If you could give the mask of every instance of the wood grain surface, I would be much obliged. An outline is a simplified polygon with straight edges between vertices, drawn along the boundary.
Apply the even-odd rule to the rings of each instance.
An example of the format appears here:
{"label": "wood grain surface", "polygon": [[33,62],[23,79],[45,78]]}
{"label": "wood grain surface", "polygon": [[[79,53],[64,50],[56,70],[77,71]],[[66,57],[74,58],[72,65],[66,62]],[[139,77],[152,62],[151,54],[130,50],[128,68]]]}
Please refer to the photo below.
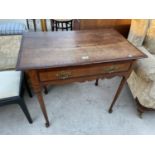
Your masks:
{"label": "wood grain surface", "polygon": [[28,32],[23,35],[23,37],[19,57],[18,56],[17,70],[39,69],[46,68],[62,67],[69,66],[73,66],[105,62],[132,60],[145,57],[145,55],[132,45],[120,34],[116,30],[112,29],[102,29],[100,30],[85,30],[77,31],[55,32]]}

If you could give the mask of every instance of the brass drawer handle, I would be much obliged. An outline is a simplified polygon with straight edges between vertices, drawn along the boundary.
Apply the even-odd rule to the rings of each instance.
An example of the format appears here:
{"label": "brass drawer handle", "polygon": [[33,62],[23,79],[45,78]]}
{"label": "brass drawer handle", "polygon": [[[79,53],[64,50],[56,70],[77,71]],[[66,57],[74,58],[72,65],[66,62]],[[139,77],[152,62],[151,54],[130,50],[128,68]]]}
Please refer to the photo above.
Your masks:
{"label": "brass drawer handle", "polygon": [[111,67],[107,67],[103,70],[106,72],[111,73],[117,70],[119,68],[116,66],[109,66]]}
{"label": "brass drawer handle", "polygon": [[57,78],[62,80],[67,79],[71,77],[71,72],[68,72],[62,71],[56,74],[56,76],[59,77]]}

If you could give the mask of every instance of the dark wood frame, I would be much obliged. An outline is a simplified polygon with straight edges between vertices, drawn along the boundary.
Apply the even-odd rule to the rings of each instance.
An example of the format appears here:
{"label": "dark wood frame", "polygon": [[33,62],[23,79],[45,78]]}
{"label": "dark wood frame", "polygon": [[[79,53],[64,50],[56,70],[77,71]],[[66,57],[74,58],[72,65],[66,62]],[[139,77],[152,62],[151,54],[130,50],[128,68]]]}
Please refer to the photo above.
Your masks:
{"label": "dark wood frame", "polygon": [[136,96],[135,101],[137,105],[137,111],[140,118],[142,118],[143,113],[146,111],[155,111],[155,109],[151,108],[144,107],[144,106],[140,104],[140,102]]}
{"label": "dark wood frame", "polygon": [[[31,19],[33,23],[35,33],[37,31],[36,22],[35,20],[37,19]],[[28,19],[26,19],[27,26],[28,30],[30,28]]]}
{"label": "dark wood frame", "polygon": [[3,99],[0,100],[0,106],[3,106],[13,104],[18,104],[24,113],[27,119],[30,124],[33,122],[28,110],[23,97],[24,93],[24,85],[25,85],[28,91],[30,97],[32,97],[32,95],[28,85],[25,83],[24,74],[23,72],[21,75],[19,92],[19,96],[11,97]]}
{"label": "dark wood frame", "polygon": [[[136,96],[135,98],[133,97],[134,100],[136,104],[137,108],[137,110],[139,118],[143,118],[143,113],[146,111],[155,111],[155,109],[151,108],[144,107],[140,102],[138,98]],[[128,88],[131,94],[132,97],[133,95],[130,88],[128,82],[127,84]]]}
{"label": "dark wood frame", "polygon": [[[73,20],[63,21],[61,21],[52,19],[50,20],[51,24],[51,30],[53,31],[57,30],[56,31],[60,30],[64,31],[62,30],[67,30],[68,32],[69,28],[71,31],[73,29],[72,25],[73,27]],[[65,27],[62,26],[65,24]],[[61,28],[60,26],[61,24]]]}

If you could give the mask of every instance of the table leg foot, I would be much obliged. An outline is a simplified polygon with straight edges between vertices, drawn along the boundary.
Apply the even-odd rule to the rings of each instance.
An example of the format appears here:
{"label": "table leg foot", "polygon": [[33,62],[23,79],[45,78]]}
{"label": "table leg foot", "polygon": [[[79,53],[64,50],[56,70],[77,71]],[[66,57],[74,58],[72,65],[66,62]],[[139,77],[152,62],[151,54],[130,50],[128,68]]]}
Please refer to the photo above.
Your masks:
{"label": "table leg foot", "polygon": [[50,124],[49,122],[46,122],[45,125],[47,128],[51,125]]}
{"label": "table leg foot", "polygon": [[109,113],[112,113],[112,109],[118,97],[119,96],[122,89],[126,81],[126,79],[127,78],[123,77],[118,88],[114,98],[111,105],[109,109]]}
{"label": "table leg foot", "polygon": [[44,86],[44,92],[47,96],[48,92],[47,86]]}
{"label": "table leg foot", "polygon": [[141,120],[143,118],[142,115],[144,113],[138,112],[138,115]]}
{"label": "table leg foot", "polygon": [[49,121],[46,109],[44,102],[43,97],[41,93],[38,93],[37,95],[40,106],[45,119],[45,123],[46,121],[45,126],[48,127],[49,127],[50,124]]}
{"label": "table leg foot", "polygon": [[96,79],[95,86],[98,86],[98,79]]}
{"label": "table leg foot", "polygon": [[107,111],[110,113],[114,112],[113,111],[111,108]]}

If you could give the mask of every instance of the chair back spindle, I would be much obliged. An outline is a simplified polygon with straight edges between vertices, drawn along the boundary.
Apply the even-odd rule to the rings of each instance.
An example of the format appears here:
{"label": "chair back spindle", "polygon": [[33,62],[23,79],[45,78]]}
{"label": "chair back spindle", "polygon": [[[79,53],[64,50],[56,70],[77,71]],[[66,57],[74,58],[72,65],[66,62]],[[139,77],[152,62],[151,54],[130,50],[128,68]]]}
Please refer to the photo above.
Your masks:
{"label": "chair back spindle", "polygon": [[28,30],[36,32],[37,31],[44,31],[42,32],[51,31],[64,31],[73,30],[73,28],[75,20],[71,19],[27,19],[26,22],[27,22],[27,26]]}

